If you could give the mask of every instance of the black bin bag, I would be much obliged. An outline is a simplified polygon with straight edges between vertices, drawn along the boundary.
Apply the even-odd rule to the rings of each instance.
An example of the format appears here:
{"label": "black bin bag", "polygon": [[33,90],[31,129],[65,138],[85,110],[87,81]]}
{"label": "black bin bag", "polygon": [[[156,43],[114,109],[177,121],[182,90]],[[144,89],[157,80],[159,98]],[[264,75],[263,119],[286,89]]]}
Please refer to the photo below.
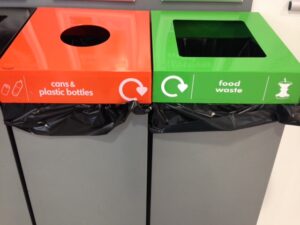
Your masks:
{"label": "black bin bag", "polygon": [[61,136],[72,135],[102,135],[106,134],[119,125],[125,122],[130,113],[133,112],[137,114],[142,114],[147,112],[148,108],[147,106],[141,105],[136,102],[129,102],[129,103],[117,105],[118,104],[2,104],[2,109],[4,120],[6,125],[16,127],[25,131],[41,135]]}
{"label": "black bin bag", "polygon": [[288,105],[280,105],[278,106],[277,107],[277,115],[278,121],[285,124],[294,125],[300,126],[300,106],[294,105],[296,106]]}
{"label": "black bin bag", "polygon": [[234,105],[226,104],[222,105],[212,104],[153,104],[153,110],[150,117],[150,130],[154,133],[194,132],[195,131],[229,131],[256,126],[277,121],[287,124],[300,125],[300,106],[294,105]]}

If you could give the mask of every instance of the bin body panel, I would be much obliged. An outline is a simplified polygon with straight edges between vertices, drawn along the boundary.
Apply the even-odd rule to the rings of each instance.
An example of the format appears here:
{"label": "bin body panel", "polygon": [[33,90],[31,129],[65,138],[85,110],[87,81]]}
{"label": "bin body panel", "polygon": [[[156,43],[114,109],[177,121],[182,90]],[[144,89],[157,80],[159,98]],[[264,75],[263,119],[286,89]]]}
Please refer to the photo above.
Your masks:
{"label": "bin body panel", "polygon": [[153,170],[152,193],[152,212],[151,225],[193,225],[197,224],[210,225],[252,225],[256,224],[280,140],[284,125],[271,124],[262,126],[229,132],[215,132],[164,134],[155,134],[153,145]]}
{"label": "bin body panel", "polygon": [[145,223],[146,201],[146,172],[147,150],[147,116],[134,116],[107,135],[91,137],[80,136],[70,137],[60,137],[38,136],[14,129],[17,143],[23,165],[24,172],[37,222],[37,224],[48,225],[58,224],[63,225],[87,225],[91,224],[112,225],[139,225]]}
{"label": "bin body panel", "polygon": [[6,129],[3,122],[2,114],[0,112],[0,211],[1,225],[31,225],[30,218],[26,205],[25,198],[22,189],[16,166]]}

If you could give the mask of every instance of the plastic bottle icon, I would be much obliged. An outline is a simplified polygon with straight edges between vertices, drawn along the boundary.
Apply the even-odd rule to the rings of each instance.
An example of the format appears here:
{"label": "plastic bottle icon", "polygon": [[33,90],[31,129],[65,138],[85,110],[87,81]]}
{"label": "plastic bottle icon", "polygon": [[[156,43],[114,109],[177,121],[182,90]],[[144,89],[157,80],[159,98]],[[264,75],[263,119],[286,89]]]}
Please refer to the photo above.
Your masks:
{"label": "plastic bottle icon", "polygon": [[9,84],[3,84],[1,89],[1,93],[3,96],[7,96],[9,94],[10,90],[10,88],[11,88]]}
{"label": "plastic bottle icon", "polygon": [[12,90],[12,95],[15,97],[19,96],[19,95],[23,88],[23,82],[24,81],[20,80],[16,82]]}

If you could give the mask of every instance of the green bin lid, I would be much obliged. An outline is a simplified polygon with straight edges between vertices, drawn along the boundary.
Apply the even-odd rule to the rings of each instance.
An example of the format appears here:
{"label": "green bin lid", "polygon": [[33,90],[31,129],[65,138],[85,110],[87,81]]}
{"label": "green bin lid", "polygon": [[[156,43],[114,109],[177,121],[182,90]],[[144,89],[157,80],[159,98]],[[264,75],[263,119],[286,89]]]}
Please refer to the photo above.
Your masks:
{"label": "green bin lid", "polygon": [[153,102],[162,103],[206,103],[229,104],[292,104],[299,103],[300,91],[300,64],[259,13],[239,12],[207,12],[163,11],[153,11],[152,16],[153,72]]}

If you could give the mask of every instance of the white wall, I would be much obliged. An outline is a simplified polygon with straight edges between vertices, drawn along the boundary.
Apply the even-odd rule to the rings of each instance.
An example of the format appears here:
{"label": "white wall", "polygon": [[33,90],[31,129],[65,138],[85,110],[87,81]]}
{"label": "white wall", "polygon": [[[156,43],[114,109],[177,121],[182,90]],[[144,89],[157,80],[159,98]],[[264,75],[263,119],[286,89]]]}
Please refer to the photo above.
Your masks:
{"label": "white wall", "polygon": [[[260,216],[258,221],[258,225],[300,225],[300,127],[290,126],[286,126],[284,132],[279,149],[263,205]],[[288,0],[254,0],[252,9],[261,13],[297,58],[300,63],[300,12],[288,12]]]}

